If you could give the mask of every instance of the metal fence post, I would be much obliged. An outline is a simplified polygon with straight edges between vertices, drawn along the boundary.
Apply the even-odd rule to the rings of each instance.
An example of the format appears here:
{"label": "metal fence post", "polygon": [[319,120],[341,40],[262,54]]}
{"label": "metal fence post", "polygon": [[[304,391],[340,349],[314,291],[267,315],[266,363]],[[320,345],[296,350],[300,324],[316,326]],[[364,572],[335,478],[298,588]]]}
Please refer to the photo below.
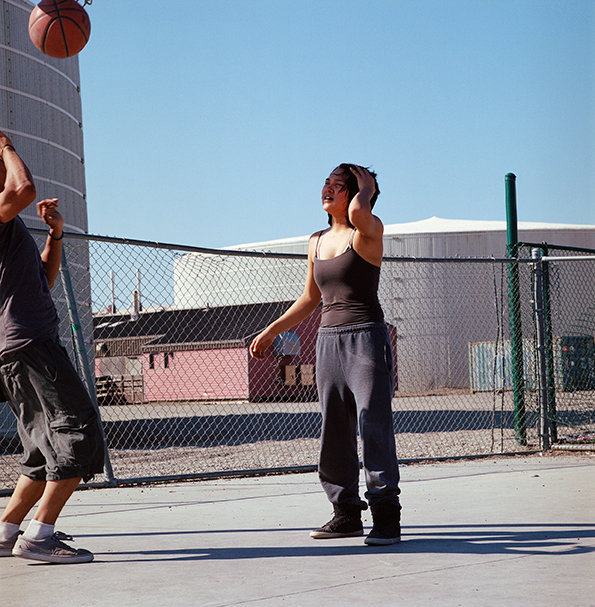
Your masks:
{"label": "metal fence post", "polygon": [[[521,315],[519,273],[517,263],[510,263],[508,270],[509,301],[512,371],[514,402],[514,414],[515,436],[518,445],[527,445],[526,430],[526,416],[524,396],[524,372]],[[506,194],[507,242],[507,257],[512,258],[518,255],[518,240],[515,175],[509,172],[505,178]]]}
{"label": "metal fence post", "polygon": [[83,379],[92,402],[96,410],[99,420],[99,424],[104,444],[104,473],[108,484],[115,484],[115,480],[103,429],[96,393],[94,375],[91,370],[87,353],[85,346],[75,297],[70,276],[66,254],[63,249],[60,270],[60,275],[66,300],[74,343],[75,355],[83,374]]}
{"label": "metal fence post", "polygon": [[[543,284],[545,323],[546,351],[548,386],[548,396],[550,431],[551,442],[557,442],[557,416],[556,397],[554,348],[552,327],[550,281],[549,262],[542,260],[543,278]],[[542,254],[546,257],[549,253],[548,246],[542,246]]]}
{"label": "metal fence post", "polygon": [[550,429],[548,399],[549,386],[548,385],[546,339],[546,330],[544,296],[543,268],[541,258],[541,250],[538,248],[532,248],[532,257],[535,261],[534,268],[534,297],[533,301],[534,309],[536,339],[537,343],[536,350],[538,378],[538,387],[540,410],[540,435],[541,447],[544,449],[550,449]]}

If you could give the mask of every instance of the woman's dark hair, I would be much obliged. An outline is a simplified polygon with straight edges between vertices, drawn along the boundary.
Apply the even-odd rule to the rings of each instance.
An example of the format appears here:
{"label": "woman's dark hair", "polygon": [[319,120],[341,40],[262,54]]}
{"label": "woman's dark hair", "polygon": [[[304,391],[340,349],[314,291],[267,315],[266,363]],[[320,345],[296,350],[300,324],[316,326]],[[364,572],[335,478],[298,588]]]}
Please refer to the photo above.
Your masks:
{"label": "woman's dark hair", "polygon": [[[349,203],[359,191],[359,189],[356,175],[351,170],[352,167],[358,167],[361,165],[358,165],[346,163],[342,163],[331,172],[334,172],[340,170],[344,178],[346,190],[347,188]],[[366,167],[359,167],[361,168],[367,168],[367,169],[374,179],[375,185],[375,192],[370,201],[371,208],[373,208],[380,193],[380,191],[377,180],[377,173]],[[332,225],[332,217],[329,213],[328,220],[329,225]],[[349,226],[353,228],[354,226],[348,221]]]}

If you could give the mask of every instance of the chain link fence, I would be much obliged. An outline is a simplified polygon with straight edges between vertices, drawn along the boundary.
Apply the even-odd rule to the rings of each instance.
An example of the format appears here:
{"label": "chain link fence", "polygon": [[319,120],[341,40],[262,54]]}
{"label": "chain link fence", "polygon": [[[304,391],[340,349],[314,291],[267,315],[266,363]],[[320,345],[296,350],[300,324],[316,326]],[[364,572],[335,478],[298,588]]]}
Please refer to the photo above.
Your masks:
{"label": "chain link fence", "polygon": [[[541,411],[546,425],[541,429],[546,445],[559,449],[593,448],[595,436],[595,250],[539,243],[520,243],[518,254],[534,258],[537,263],[529,265],[523,274],[521,288],[523,292],[530,291],[531,297],[523,301],[522,332],[533,364],[524,396],[530,410]],[[542,353],[542,369],[540,369],[540,349]],[[541,324],[542,336],[538,335]]]}
{"label": "chain link fence", "polygon": [[[315,343],[320,311],[277,338],[265,360],[252,360],[247,351],[252,338],[301,294],[308,264],[304,255],[214,250],[84,235],[66,235],[64,249],[79,317],[73,317],[62,285],[55,286],[54,295],[62,321],[62,338],[84,377],[84,358],[89,362],[108,447],[109,466],[100,482],[117,483],[315,468],[318,456],[320,419],[315,380]],[[549,363],[546,384],[549,438],[560,441],[593,435],[595,258],[534,261],[528,255],[520,259],[433,259],[385,258],[379,294],[392,339],[396,363],[393,413],[398,453],[402,460],[463,457],[537,450],[543,445],[543,394],[539,390],[535,305],[535,270],[546,265]],[[19,442],[12,416],[6,405],[0,405],[0,488],[13,485],[18,475]],[[511,335],[509,288],[511,267],[517,268],[521,333],[521,387],[514,373],[514,340]],[[83,356],[72,335],[84,335]]]}

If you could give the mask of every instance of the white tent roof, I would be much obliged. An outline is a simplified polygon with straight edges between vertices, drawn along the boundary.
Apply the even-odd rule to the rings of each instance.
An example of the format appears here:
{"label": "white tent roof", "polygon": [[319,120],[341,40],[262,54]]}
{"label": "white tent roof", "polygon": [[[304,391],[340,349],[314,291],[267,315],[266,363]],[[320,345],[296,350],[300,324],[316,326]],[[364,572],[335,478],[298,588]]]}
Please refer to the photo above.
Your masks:
{"label": "white tent roof", "polygon": [[[405,234],[428,233],[459,232],[492,231],[506,231],[506,221],[469,220],[447,219],[436,217],[432,217],[421,221],[386,225],[384,232],[386,234]],[[591,225],[563,224],[538,222],[518,222],[518,230],[557,230],[564,229],[595,230],[595,226]]]}
{"label": "white tent roof", "polygon": [[[469,220],[447,219],[436,217],[431,217],[420,221],[384,225],[384,235],[422,234],[437,233],[454,233],[500,231],[506,231],[506,221]],[[537,222],[522,222],[518,223],[518,231],[533,230],[588,230],[595,231],[595,225],[565,224]],[[301,236],[278,239],[262,242],[240,244],[225,248],[232,249],[258,249],[268,245],[302,243],[308,238],[310,234]]]}

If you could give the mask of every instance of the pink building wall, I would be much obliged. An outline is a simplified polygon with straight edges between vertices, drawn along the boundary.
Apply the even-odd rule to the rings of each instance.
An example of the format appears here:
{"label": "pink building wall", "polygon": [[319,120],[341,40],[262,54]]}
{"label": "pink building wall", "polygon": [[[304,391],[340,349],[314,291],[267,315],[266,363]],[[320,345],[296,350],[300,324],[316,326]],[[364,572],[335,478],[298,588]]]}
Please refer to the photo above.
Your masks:
{"label": "pink building wall", "polygon": [[[145,353],[142,357],[145,397],[145,401],[180,400],[239,399],[248,399],[247,366],[246,362],[247,352],[245,348],[228,348],[223,349],[165,352],[153,353],[153,369],[150,363],[150,354]],[[165,356],[169,358],[165,368]]]}
{"label": "pink building wall", "polygon": [[[317,400],[316,385],[304,385],[304,376],[299,376],[301,369],[315,365],[315,348],[318,328],[320,323],[320,307],[312,315],[291,330],[300,337],[300,353],[295,355],[275,356],[272,347],[261,361],[250,358],[247,347],[180,351],[166,351],[143,354],[141,358],[144,382],[144,401],[203,400],[230,399],[264,401],[289,400]],[[286,385],[285,372],[288,365],[299,369],[296,385]],[[394,354],[396,355],[396,335],[389,325]],[[395,388],[397,376],[397,364],[395,364]],[[100,369],[96,361],[96,373]]]}

